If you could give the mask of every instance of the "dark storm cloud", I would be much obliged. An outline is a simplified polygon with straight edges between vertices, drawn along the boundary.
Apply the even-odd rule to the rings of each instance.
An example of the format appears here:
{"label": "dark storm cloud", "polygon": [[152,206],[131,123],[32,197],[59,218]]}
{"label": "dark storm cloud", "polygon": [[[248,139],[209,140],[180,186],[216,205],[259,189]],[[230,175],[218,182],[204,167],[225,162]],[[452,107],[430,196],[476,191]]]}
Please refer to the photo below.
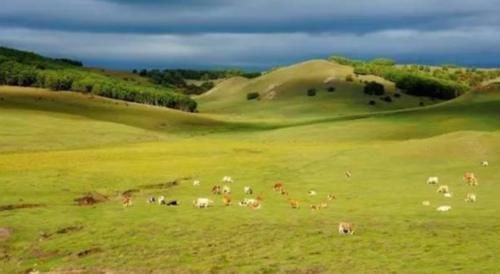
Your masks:
{"label": "dark storm cloud", "polygon": [[223,66],[266,67],[316,57],[323,57],[335,52],[360,57],[384,55],[403,61],[438,63],[442,61],[460,63],[499,64],[500,16],[500,8],[496,0],[373,0],[343,1],[321,0],[254,0],[250,1],[210,0],[172,0],[168,1],[152,0],[18,0],[3,2],[0,11],[0,44],[28,49],[52,55],[69,55],[92,64],[123,67],[146,66]]}

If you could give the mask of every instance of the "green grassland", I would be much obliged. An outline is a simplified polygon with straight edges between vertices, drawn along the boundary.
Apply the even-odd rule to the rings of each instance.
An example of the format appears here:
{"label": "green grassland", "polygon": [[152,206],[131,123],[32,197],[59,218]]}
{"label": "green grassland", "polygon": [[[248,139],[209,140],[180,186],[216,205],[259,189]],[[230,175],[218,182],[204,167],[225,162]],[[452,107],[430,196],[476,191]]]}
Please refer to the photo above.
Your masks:
{"label": "green grassland", "polygon": [[[0,211],[0,227],[11,229],[11,235],[0,239],[0,268],[2,273],[22,273],[29,269],[44,271],[82,271],[86,273],[274,273],[499,273],[498,261],[500,214],[498,166],[500,162],[500,91],[493,89],[474,91],[450,101],[442,102],[425,99],[425,107],[419,106],[420,98],[405,95],[391,103],[378,102],[371,107],[358,79],[346,83],[345,76],[352,73],[352,68],[323,61],[314,61],[274,71],[252,80],[234,78],[221,83],[212,91],[197,98],[200,113],[188,113],[72,93],[8,87],[0,87],[0,205],[39,204],[44,206]],[[232,199],[244,199],[243,187],[248,185],[264,198],[261,210],[223,205],[220,196],[212,195],[209,190],[226,175],[234,177]],[[89,192],[97,192],[109,196],[109,201],[86,207],[76,205],[72,200]],[[271,189],[275,181],[283,181],[290,197],[301,202],[301,209],[291,209],[285,198]],[[445,198],[426,182],[427,176],[439,176],[442,183],[450,186],[453,198]],[[180,207],[149,205],[145,201],[150,194],[180,201]],[[277,85],[273,99],[246,101],[247,92],[266,92],[270,85]],[[353,222],[356,231],[353,236],[338,236],[337,226],[340,221]],[[214,198],[215,206],[207,209],[192,208],[191,201],[197,197]],[[313,212],[308,205],[324,202],[331,191],[338,197],[325,209]],[[471,188],[461,180],[464,172],[473,172],[479,177],[479,186]],[[121,207],[121,193],[134,188],[132,208]],[[471,204],[463,202],[466,192],[476,192],[479,202]],[[328,94],[324,80],[331,76],[338,90]],[[395,92],[390,83],[373,76],[359,76],[385,83],[389,92]],[[434,208],[444,204],[453,206],[451,212],[439,213]],[[153,186],[177,179],[177,184],[166,189]],[[313,86],[319,90],[316,97],[307,97],[305,91]],[[192,187],[192,179],[201,179],[200,187]],[[78,227],[73,231],[56,233],[67,227]],[[484,159],[490,162],[489,168],[479,166]],[[353,175],[349,180],[343,175],[349,169]],[[430,200],[431,207],[422,206],[422,200]],[[306,195],[312,189],[317,190],[318,196]]]}
{"label": "green grassland", "polygon": [[[278,69],[255,79],[235,78],[228,79],[206,94],[201,95],[198,99],[200,111],[217,114],[223,116],[227,119],[258,120],[271,120],[275,121],[292,120],[307,120],[325,117],[338,117],[355,114],[369,113],[414,107],[418,107],[422,101],[426,105],[440,102],[426,98],[419,98],[409,95],[403,95],[397,99],[392,96],[396,93],[394,84],[379,77],[370,75],[355,77],[353,82],[344,81],[348,75],[354,76],[352,67],[321,60],[314,60]],[[384,84],[388,95],[393,98],[392,104],[378,99],[382,96],[371,96],[363,94],[363,89],[365,81],[374,81]],[[260,100],[247,101],[246,94],[252,92],[260,92]],[[313,88],[317,90],[316,96],[307,96],[307,90]],[[368,104],[370,100],[376,101],[376,105],[372,106]],[[335,92],[328,92],[329,87],[335,87]]]}

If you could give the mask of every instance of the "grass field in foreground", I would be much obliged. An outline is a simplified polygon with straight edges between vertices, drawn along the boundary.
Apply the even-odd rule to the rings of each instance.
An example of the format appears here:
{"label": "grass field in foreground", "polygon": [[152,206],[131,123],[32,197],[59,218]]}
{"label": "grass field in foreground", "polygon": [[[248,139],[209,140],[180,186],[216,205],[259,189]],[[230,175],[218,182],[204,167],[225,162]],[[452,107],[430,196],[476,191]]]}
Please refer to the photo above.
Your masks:
{"label": "grass field in foreground", "polygon": [[[11,229],[12,235],[0,240],[0,269],[6,273],[21,273],[27,269],[50,270],[83,270],[90,273],[106,270],[117,273],[189,273],[206,272],[269,273],[281,272],[306,273],[500,273],[497,251],[500,247],[499,193],[500,133],[499,92],[476,93],[439,106],[382,115],[378,113],[354,119],[323,121],[266,130],[233,124],[228,131],[225,122],[209,119],[204,115],[192,116],[151,108],[128,111],[123,106],[110,113],[97,106],[71,108],[75,95],[58,94],[60,101],[27,104],[40,96],[54,95],[38,90],[21,98],[13,95],[16,91],[5,88],[0,91],[0,120],[3,126],[0,130],[0,205],[42,204],[42,207],[0,211],[0,226]],[[243,199],[243,186],[248,185],[264,198],[262,210],[253,210],[236,206],[224,207],[219,196],[211,195],[209,189],[227,174],[234,178],[232,199]],[[89,207],[75,206],[72,199],[91,191],[109,195],[110,201]],[[272,191],[272,183],[282,180],[291,197],[302,202],[302,208],[295,210],[290,208],[282,196]],[[442,183],[449,185],[454,196],[448,199],[436,193],[436,187],[425,184],[427,176],[439,176]],[[149,195],[164,195],[181,203],[176,209],[145,204]],[[178,186],[162,189],[144,187],[183,177],[195,177],[201,179],[201,187],[193,187],[190,180],[180,180]],[[212,197],[216,203],[212,209],[194,209],[190,203],[194,197]],[[339,236],[335,228],[340,221],[354,222],[356,233],[350,237]],[[312,212],[307,206],[324,201],[330,191],[338,196],[324,211]],[[140,189],[134,196],[134,207],[121,207],[120,193],[130,189]],[[467,171],[476,172],[480,186],[471,189],[460,178]],[[469,190],[478,194],[478,203],[468,205],[462,200]],[[435,207],[446,203],[454,208],[449,212],[437,213]],[[55,233],[65,227],[79,227],[75,232]],[[163,120],[170,121],[171,128],[156,127]],[[490,167],[480,167],[481,160],[489,160]],[[317,190],[318,196],[307,196],[309,189]],[[421,206],[422,200],[430,200],[432,207]],[[351,180],[344,177],[346,169],[353,173]],[[194,120],[188,127],[180,119]],[[212,131],[208,124],[225,129]]]}

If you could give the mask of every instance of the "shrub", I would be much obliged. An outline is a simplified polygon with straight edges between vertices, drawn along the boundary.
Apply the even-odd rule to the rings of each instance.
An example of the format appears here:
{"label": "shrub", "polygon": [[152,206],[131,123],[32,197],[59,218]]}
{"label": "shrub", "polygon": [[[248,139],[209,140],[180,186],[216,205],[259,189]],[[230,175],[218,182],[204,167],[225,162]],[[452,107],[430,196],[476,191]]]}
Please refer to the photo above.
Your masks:
{"label": "shrub", "polygon": [[251,93],[247,93],[247,100],[251,100],[258,99],[260,96],[261,95],[257,92],[249,92]]}
{"label": "shrub", "polygon": [[327,91],[330,92],[334,92],[336,89],[336,87],[332,86],[330,87],[328,87]]}
{"label": "shrub", "polygon": [[420,102],[419,105],[421,106],[425,106],[425,103],[424,102]]}
{"label": "shrub", "polygon": [[381,84],[373,81],[371,82],[366,84],[364,88],[364,93],[368,95],[375,95],[379,96],[384,94],[385,92],[385,86]]}
{"label": "shrub", "polygon": [[369,103],[369,105],[376,105],[376,102],[374,100],[370,100]]}
{"label": "shrub", "polygon": [[315,88],[311,88],[307,90],[307,95],[310,96],[315,96],[316,94],[316,90]]}
{"label": "shrub", "polygon": [[354,73],[357,75],[366,75],[370,74],[370,69],[368,67],[364,66],[358,66],[360,67],[355,67],[354,69]]}
{"label": "shrub", "polygon": [[353,75],[347,75],[345,79],[347,82],[352,82],[354,79]]}
{"label": "shrub", "polygon": [[392,102],[392,98],[390,96],[387,96],[383,97],[383,100],[386,102],[391,103]]}
{"label": "shrub", "polygon": [[395,93],[394,96],[396,98],[400,98],[401,96],[401,94],[399,93]]}

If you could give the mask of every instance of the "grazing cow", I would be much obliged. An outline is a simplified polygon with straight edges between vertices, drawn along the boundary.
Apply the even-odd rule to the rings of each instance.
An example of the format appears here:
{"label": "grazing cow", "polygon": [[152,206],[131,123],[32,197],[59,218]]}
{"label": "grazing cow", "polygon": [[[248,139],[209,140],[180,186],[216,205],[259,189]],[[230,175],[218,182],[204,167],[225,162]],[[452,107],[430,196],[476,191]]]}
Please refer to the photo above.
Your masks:
{"label": "grazing cow", "polygon": [[329,193],[331,194],[328,194],[327,198],[330,202],[331,201],[337,198],[336,197],[333,193]]}
{"label": "grazing cow", "polygon": [[465,202],[472,203],[476,202],[476,195],[473,193],[467,193],[465,200]]}
{"label": "grazing cow", "polygon": [[152,196],[147,199],[147,203],[150,204],[156,203],[156,198],[153,196]]}
{"label": "grazing cow", "polygon": [[449,193],[449,187],[446,185],[440,185],[437,190],[438,193],[444,193],[442,194]]}
{"label": "grazing cow", "polygon": [[283,183],[279,182],[278,182],[274,184],[273,188],[275,192],[282,192],[283,188]]}
{"label": "grazing cow", "polygon": [[226,206],[230,206],[231,204],[231,198],[229,196],[225,195],[223,198],[223,204]]}
{"label": "grazing cow", "polygon": [[317,194],[317,192],[313,190],[309,190],[308,193],[308,195],[312,196],[316,196]]}
{"label": "grazing cow", "polygon": [[261,206],[261,201],[260,201],[256,199],[245,199],[239,203],[240,206],[244,206],[255,209],[259,209]]}
{"label": "grazing cow", "polygon": [[166,204],[165,197],[164,196],[160,196],[158,199],[158,203],[161,205],[165,205]]}
{"label": "grazing cow", "polygon": [[251,187],[247,186],[245,186],[244,189],[244,193],[248,195],[254,194],[253,193],[253,191]]}
{"label": "grazing cow", "polygon": [[164,204],[167,206],[178,206],[179,204],[177,200],[172,200],[167,202]]}
{"label": "grazing cow", "polygon": [[213,203],[213,201],[207,198],[198,198],[194,200],[193,201],[193,205],[198,208],[206,208],[212,205]]}
{"label": "grazing cow", "polygon": [[427,184],[438,184],[439,182],[439,178],[436,176],[432,176],[434,177],[428,177],[427,182]]}
{"label": "grazing cow", "polygon": [[291,208],[296,209],[297,209],[301,206],[300,205],[299,201],[295,200],[289,199],[289,203],[291,207]]}
{"label": "grazing cow", "polygon": [[231,192],[231,188],[229,186],[225,185],[224,185],[222,189],[222,192],[225,194],[230,194]]}
{"label": "grazing cow", "polygon": [[450,198],[454,195],[451,193],[444,193],[443,196],[447,198]]}
{"label": "grazing cow", "polygon": [[451,210],[452,207],[448,205],[443,205],[436,208],[436,210],[440,212],[446,212],[450,210]]}
{"label": "grazing cow", "polygon": [[489,162],[487,161],[482,161],[481,164],[482,167],[488,167],[489,166]]}
{"label": "grazing cow", "polygon": [[124,196],[122,202],[123,207],[128,207],[132,206],[132,197],[130,196]]}
{"label": "grazing cow", "polygon": [[348,179],[352,177],[352,173],[350,171],[346,171],[345,174],[346,178],[348,178]]}
{"label": "grazing cow", "polygon": [[469,184],[471,186],[476,186],[478,185],[478,181],[477,178],[474,173],[470,172],[466,172],[463,177],[465,182]]}
{"label": "grazing cow", "polygon": [[212,187],[212,193],[218,195],[222,193],[222,189],[220,185],[216,185]]}
{"label": "grazing cow", "polygon": [[193,186],[200,186],[200,182],[201,184],[200,180],[194,180],[193,182]]}
{"label": "grazing cow", "polygon": [[319,203],[321,204],[312,205],[310,206],[312,210],[318,210],[323,209],[328,207],[327,203]]}
{"label": "grazing cow", "polygon": [[232,183],[234,182],[232,178],[229,176],[224,176],[222,180],[223,183]]}
{"label": "grazing cow", "polygon": [[430,201],[426,200],[422,202],[422,205],[425,206],[430,206],[431,205]]}
{"label": "grazing cow", "polygon": [[353,225],[350,223],[341,222],[340,224],[339,222],[338,230],[339,234],[344,235],[353,235],[354,231],[353,229]]}
{"label": "grazing cow", "polygon": [[247,206],[247,200],[249,199],[246,198],[238,202],[238,205],[241,206]]}
{"label": "grazing cow", "polygon": [[281,195],[288,196],[288,195],[289,194],[287,190],[286,192],[283,188],[280,192]]}

